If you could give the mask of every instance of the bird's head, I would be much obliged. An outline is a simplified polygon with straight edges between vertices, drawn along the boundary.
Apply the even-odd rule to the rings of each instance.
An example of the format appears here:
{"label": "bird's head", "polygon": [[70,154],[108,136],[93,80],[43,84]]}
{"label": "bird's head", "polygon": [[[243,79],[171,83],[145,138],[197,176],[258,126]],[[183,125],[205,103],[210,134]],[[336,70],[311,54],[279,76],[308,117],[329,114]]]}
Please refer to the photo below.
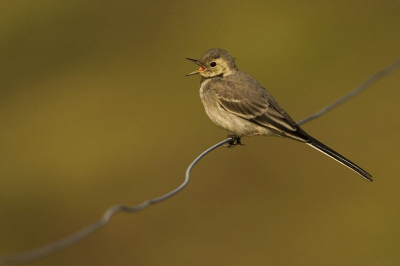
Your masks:
{"label": "bird's head", "polygon": [[234,73],[237,69],[234,59],[223,49],[211,49],[202,55],[202,57],[198,60],[187,58],[185,58],[195,63],[201,67],[197,70],[186,75],[188,76],[196,74],[199,74],[205,78],[209,78],[219,76],[227,76]]}

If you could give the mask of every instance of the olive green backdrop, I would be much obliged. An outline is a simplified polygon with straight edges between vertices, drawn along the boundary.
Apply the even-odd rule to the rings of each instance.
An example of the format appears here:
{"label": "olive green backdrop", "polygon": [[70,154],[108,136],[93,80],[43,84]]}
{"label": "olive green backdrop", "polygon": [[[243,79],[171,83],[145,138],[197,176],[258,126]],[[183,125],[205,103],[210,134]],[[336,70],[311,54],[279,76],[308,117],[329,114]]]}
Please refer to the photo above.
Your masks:
{"label": "olive green backdrop", "polygon": [[[170,191],[183,181],[186,167],[202,151],[227,137],[205,115],[199,96],[199,77],[184,77],[197,68],[184,57],[199,58],[208,48],[225,48],[236,58],[238,67],[260,81],[297,122],[350,91],[370,76],[400,58],[400,4],[399,0],[367,1],[59,1],[3,1],[0,7],[0,255],[12,254],[29,250],[67,236],[101,217],[106,209],[115,204],[135,205]],[[375,84],[356,98],[319,119],[303,126],[307,132],[360,165],[373,175],[375,182],[369,183],[353,172],[306,145],[283,139],[255,137],[244,140],[245,146],[232,149],[219,148],[203,159],[194,169],[189,186],[174,198],[136,214],[117,214],[107,227],[74,246],[30,265],[361,265],[400,265],[400,195],[399,156],[400,70]]]}

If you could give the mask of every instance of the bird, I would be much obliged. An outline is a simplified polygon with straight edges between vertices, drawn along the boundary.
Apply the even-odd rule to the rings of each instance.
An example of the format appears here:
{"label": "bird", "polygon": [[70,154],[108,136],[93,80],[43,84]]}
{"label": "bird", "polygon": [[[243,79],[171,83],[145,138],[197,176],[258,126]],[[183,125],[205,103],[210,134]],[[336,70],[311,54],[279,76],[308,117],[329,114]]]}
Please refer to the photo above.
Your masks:
{"label": "bird", "polygon": [[242,145],[240,138],[254,136],[273,136],[284,137],[307,144],[342,164],[360,175],[369,181],[373,181],[371,174],[346,158],[309,135],[299,126],[277,102],[267,90],[254,78],[238,69],[232,56],[225,49],[210,49],[203,54],[200,59],[185,58],[199,66],[198,70],[192,72],[186,75],[191,76],[197,74],[201,75],[200,88],[200,97],[207,115],[216,125],[228,133],[228,138],[233,139],[227,146],[232,147],[238,145]]}

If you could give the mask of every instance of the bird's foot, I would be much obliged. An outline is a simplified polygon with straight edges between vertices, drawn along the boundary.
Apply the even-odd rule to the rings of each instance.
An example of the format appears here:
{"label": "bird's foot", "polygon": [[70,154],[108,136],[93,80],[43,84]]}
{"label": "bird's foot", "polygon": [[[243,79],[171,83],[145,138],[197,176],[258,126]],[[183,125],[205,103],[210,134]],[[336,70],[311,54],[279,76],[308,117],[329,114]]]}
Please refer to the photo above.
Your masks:
{"label": "bird's foot", "polygon": [[241,142],[241,138],[236,136],[229,136],[227,137],[232,139],[233,140],[223,145],[223,147],[229,148],[233,148],[238,145],[244,146],[246,144],[242,144]]}

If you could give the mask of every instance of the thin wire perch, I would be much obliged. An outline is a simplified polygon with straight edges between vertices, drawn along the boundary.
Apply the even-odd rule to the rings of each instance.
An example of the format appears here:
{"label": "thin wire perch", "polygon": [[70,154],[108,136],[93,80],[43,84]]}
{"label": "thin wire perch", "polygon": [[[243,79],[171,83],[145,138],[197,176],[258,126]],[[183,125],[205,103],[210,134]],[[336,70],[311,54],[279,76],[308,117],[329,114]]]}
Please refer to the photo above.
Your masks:
{"label": "thin wire perch", "polygon": [[[178,187],[162,196],[148,200],[136,206],[130,207],[122,205],[116,205],[111,207],[106,211],[101,219],[89,225],[77,232],[65,238],[27,252],[0,258],[0,266],[16,265],[34,261],[45,257],[67,248],[73,245],[87,237],[96,231],[106,226],[113,215],[119,212],[127,212],[131,213],[138,212],[152,205],[166,200],[179,192],[186,187],[190,179],[190,173],[193,167],[206,155],[210,152],[226,143],[233,141],[233,138],[228,138],[211,147],[199,155],[187,168],[184,182]],[[303,124],[319,117],[360,93],[379,79],[387,75],[397,69],[400,65],[400,60],[398,60],[388,67],[378,72],[372,76],[355,89],[332,104],[324,108],[318,112],[298,122],[299,125]]]}

